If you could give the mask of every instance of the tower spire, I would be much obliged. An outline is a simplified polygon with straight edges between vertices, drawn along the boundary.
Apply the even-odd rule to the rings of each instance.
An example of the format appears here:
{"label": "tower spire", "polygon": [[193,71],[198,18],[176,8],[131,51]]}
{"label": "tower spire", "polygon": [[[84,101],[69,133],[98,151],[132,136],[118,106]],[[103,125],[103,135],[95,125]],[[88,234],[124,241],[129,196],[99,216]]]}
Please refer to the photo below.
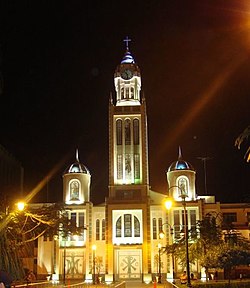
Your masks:
{"label": "tower spire", "polygon": [[182,160],[182,154],[181,147],[179,146],[178,159],[178,160]]}
{"label": "tower spire", "polygon": [[79,152],[78,154],[78,147],[76,150],[76,161],[79,162],[79,154],[78,156]]}

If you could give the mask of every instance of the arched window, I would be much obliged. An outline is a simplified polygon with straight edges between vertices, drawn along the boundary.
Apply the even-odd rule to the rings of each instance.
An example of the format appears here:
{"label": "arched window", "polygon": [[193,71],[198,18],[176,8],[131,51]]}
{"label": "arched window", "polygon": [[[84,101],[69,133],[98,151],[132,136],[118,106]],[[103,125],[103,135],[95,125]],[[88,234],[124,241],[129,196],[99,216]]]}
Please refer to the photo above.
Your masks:
{"label": "arched window", "polygon": [[120,119],[119,118],[116,122],[116,139],[117,145],[122,145],[122,120]]}
{"label": "arched window", "polygon": [[134,217],[134,237],[140,237],[140,223],[137,217],[135,215]]}
{"label": "arched window", "polygon": [[130,145],[131,143],[131,124],[129,119],[126,119],[125,122],[125,145]]}
{"label": "arched window", "polygon": [[121,237],[121,219],[122,221],[121,217],[122,216],[120,216],[117,221],[116,224],[116,237]]}
{"label": "arched window", "polygon": [[121,99],[124,99],[124,88],[122,86],[121,91]]}
{"label": "arched window", "polygon": [[162,218],[158,218],[158,237],[159,235],[159,234],[162,230]]}
{"label": "arched window", "polygon": [[70,182],[70,200],[79,200],[79,192],[80,184],[78,180],[74,180]]}
{"label": "arched window", "polygon": [[129,214],[125,214],[124,217],[124,236],[127,237],[132,237],[132,220],[131,222],[132,218],[131,220],[132,217],[131,216],[133,215]]}
{"label": "arched window", "polygon": [[177,186],[179,187],[178,191],[179,195],[184,194],[188,195],[188,182],[186,178],[184,177],[180,177],[179,179],[178,177],[178,181]]}
{"label": "arched window", "polygon": [[102,219],[102,240],[105,240],[105,219]]}
{"label": "arched window", "polygon": [[125,89],[126,95],[126,99],[129,99],[129,88],[127,88]]}
{"label": "arched window", "polygon": [[96,221],[96,240],[100,240],[100,221],[98,218]]}
{"label": "arched window", "polygon": [[139,121],[138,119],[134,119],[133,122],[133,137],[134,145],[139,145]]}
{"label": "arched window", "polygon": [[157,239],[157,231],[156,218],[153,218],[153,226],[152,224],[153,228],[153,239]]}
{"label": "arched window", "polygon": [[131,87],[131,98],[134,99],[134,89],[135,88]]}

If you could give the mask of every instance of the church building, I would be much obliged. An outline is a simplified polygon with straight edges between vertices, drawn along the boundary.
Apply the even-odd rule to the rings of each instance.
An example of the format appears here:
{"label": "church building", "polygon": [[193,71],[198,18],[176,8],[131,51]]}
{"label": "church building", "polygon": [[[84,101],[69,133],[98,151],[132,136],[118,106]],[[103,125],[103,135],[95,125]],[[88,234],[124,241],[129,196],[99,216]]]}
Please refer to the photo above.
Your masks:
{"label": "church building", "polygon": [[[83,165],[77,150],[74,163],[70,164],[63,174],[63,199],[70,222],[80,229],[81,233],[74,235],[60,236],[49,239],[43,236],[38,239],[36,264],[32,269],[40,279],[48,277],[52,280],[80,279],[87,282],[98,281],[109,283],[116,281],[123,281],[136,280],[148,283],[159,276],[159,265],[163,280],[172,281],[174,277],[178,278],[186,268],[180,265],[174,255],[162,253],[161,247],[171,244],[180,237],[185,224],[184,209],[184,200],[187,219],[188,228],[195,227],[197,221],[203,219],[207,213],[220,213],[225,216],[230,216],[237,230],[249,239],[248,225],[250,216],[250,207],[243,204],[223,204],[215,201],[215,196],[200,196],[196,194],[195,183],[196,172],[190,163],[184,160],[181,149],[177,147],[172,163],[167,169],[166,173],[170,195],[166,195],[151,190],[149,177],[147,115],[146,108],[146,101],[141,92],[141,74],[140,69],[130,51],[127,42],[125,54],[114,72],[114,79],[115,95],[111,96],[109,102],[109,177],[109,193],[103,204],[94,206],[90,199],[91,175],[87,166]],[[204,277],[204,270],[197,264],[190,264],[190,272],[199,277]],[[174,204],[168,211],[164,205],[166,196],[172,197]],[[164,238],[160,237],[160,232],[164,232]]]}

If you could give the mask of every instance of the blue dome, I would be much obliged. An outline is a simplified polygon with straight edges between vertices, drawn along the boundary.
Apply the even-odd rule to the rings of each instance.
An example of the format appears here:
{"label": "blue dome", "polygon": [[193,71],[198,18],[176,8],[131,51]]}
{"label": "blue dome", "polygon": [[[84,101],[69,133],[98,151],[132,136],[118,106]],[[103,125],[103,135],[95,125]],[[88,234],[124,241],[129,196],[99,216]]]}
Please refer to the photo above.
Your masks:
{"label": "blue dome", "polygon": [[131,54],[128,49],[127,49],[123,58],[121,62],[121,64],[126,64],[124,63],[131,64],[131,63],[134,64],[135,62],[133,56]]}
{"label": "blue dome", "polygon": [[168,171],[181,170],[194,170],[191,164],[183,160],[179,160],[174,162],[170,165],[170,166],[168,170]]}
{"label": "blue dome", "polygon": [[65,170],[64,174],[73,173],[82,173],[91,175],[90,174],[90,173],[87,167],[81,163],[80,163],[78,155],[78,148],[76,151],[76,161],[72,164]]}
{"label": "blue dome", "polygon": [[168,169],[168,172],[178,170],[190,170],[194,171],[194,169],[190,163],[184,160],[183,160],[180,146],[179,149],[179,153],[178,160],[172,163]]}
{"label": "blue dome", "polygon": [[71,173],[79,173],[90,174],[90,173],[87,167],[83,165],[83,164],[79,162],[76,162],[72,164],[65,170],[64,174]]}

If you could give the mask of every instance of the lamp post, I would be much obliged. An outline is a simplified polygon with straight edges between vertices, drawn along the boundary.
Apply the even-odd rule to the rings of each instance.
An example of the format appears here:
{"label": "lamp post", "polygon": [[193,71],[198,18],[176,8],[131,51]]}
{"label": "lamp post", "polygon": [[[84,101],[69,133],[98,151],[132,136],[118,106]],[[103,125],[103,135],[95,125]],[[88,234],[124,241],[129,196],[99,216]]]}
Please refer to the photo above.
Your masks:
{"label": "lamp post", "polygon": [[[163,231],[163,226],[166,225],[169,227],[171,236],[173,237],[174,231],[173,230],[173,229],[170,224],[166,222],[167,223],[163,223],[161,226],[161,229],[159,233],[159,238],[162,239],[164,238],[165,234]],[[173,273],[172,271],[173,283],[175,278],[174,265],[174,256],[173,249],[171,253],[172,259],[172,267]],[[173,238],[172,239],[172,245],[173,243]],[[170,209],[169,207],[168,209]]]}
{"label": "lamp post", "polygon": [[190,274],[189,256],[188,238],[188,222],[186,206],[186,200],[185,200],[187,196],[185,193],[184,194],[181,188],[180,188],[182,193],[181,193],[180,197],[182,198],[182,203],[184,211],[184,228],[185,244],[186,256],[186,260],[187,278],[187,287],[192,287],[191,283]]}
{"label": "lamp post", "polygon": [[159,261],[158,265],[159,263],[158,268],[158,283],[161,283],[161,251],[162,247],[161,243],[158,243],[158,263]]}
{"label": "lamp post", "polygon": [[186,192],[184,187],[180,187],[176,185],[169,187],[169,191],[172,188],[176,188],[180,190],[180,197],[182,198],[182,202],[184,213],[184,230],[185,244],[186,260],[187,278],[187,287],[192,287],[191,283],[190,272],[189,254],[188,239],[188,221],[186,205],[186,197],[188,196]]}
{"label": "lamp post", "polygon": [[96,268],[96,258],[95,253],[96,249],[96,245],[92,245],[92,249],[93,255],[92,253],[93,259],[93,284],[96,284],[96,276],[95,272]]}
{"label": "lamp post", "polygon": [[66,281],[66,239],[64,239],[64,246],[63,261],[63,282],[65,285]]}

